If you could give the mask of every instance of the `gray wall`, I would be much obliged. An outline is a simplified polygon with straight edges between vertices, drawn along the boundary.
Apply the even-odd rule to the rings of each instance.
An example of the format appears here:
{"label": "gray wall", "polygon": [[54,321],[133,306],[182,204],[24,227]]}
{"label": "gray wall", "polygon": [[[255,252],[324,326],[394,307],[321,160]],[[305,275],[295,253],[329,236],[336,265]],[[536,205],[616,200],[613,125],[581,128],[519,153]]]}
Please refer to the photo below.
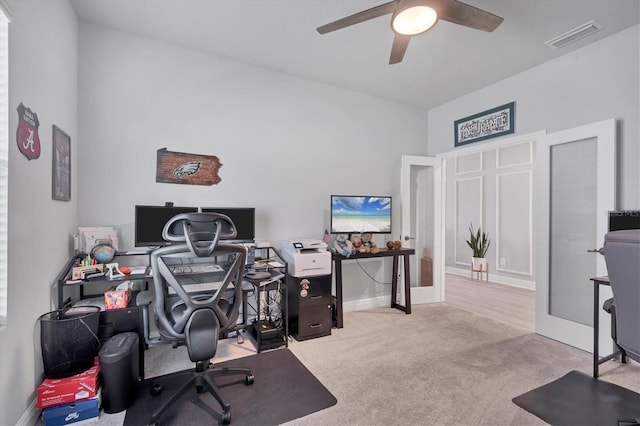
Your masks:
{"label": "gray wall", "polygon": [[[476,92],[428,111],[428,155],[434,155],[453,151],[453,124],[455,120],[515,100],[515,122],[516,136],[545,130],[549,133],[611,118],[617,119],[618,159],[618,196],[617,207],[621,209],[640,209],[640,180],[639,107],[640,44],[639,27],[636,26]],[[455,267],[453,252],[454,223],[447,216],[446,233],[446,257],[447,267]],[[484,219],[487,229],[496,230],[495,211],[488,199],[489,211],[485,211]],[[495,260],[495,244],[491,245],[489,257]],[[499,139],[473,144],[479,146]],[[513,274],[504,274],[506,281]]]}
{"label": "gray wall", "polygon": [[[53,201],[51,196],[52,154],[52,125],[56,124],[71,136],[72,170],[76,170],[78,142],[77,119],[77,52],[78,26],[76,17],[66,0],[13,1],[14,16],[9,28],[9,205],[8,276],[8,324],[0,329],[0,425],[15,424],[35,398],[35,390],[41,381],[42,364],[37,316],[52,310],[51,287],[58,272],[71,255],[70,236],[76,226],[77,188],[77,173],[72,173],[72,202]],[[15,137],[18,122],[17,107],[21,102],[38,114],[41,157],[30,161],[18,151]]]}
{"label": "gray wall", "polygon": [[[452,123],[456,119],[511,100],[516,100],[518,134],[544,129],[557,130],[612,117],[620,118],[622,208],[638,208],[638,117],[638,31],[637,27],[486,89],[426,112],[313,82],[90,26],[79,26],[66,0],[14,0],[15,16],[10,28],[10,109],[22,102],[39,114],[42,158],[30,162],[18,152],[15,142],[10,142],[8,325],[0,329],[0,424],[15,424],[29,408],[42,373],[36,318],[52,308],[51,290],[56,275],[71,253],[70,236],[79,225],[114,225],[120,229],[124,248],[132,246],[133,206],[137,203],[155,204],[170,200],[180,204],[254,206],[258,209],[258,239],[278,243],[282,238],[320,236],[327,224],[329,193],[379,192],[396,196],[395,226],[399,228],[399,167],[401,154],[423,155],[434,154],[452,150]],[[212,187],[155,184],[155,150],[160,148],[220,156],[222,183]],[[72,202],[51,201],[51,124],[57,124],[72,137]],[[374,297],[363,275],[350,266],[346,272],[345,298]],[[15,135],[17,113],[11,113],[9,135]]]}
{"label": "gray wall", "polygon": [[[257,239],[279,245],[283,238],[321,237],[328,222],[330,193],[378,193],[396,196],[396,226],[399,230],[399,170],[401,154],[426,155],[426,112],[295,77],[92,26],[80,26],[66,0],[14,0],[15,16],[10,28],[10,109],[22,102],[39,114],[42,156],[31,162],[20,154],[14,141],[10,146],[8,325],[0,330],[0,424],[16,424],[29,409],[43,375],[37,317],[55,307],[51,297],[56,276],[72,253],[71,236],[79,225],[114,225],[121,231],[121,249],[133,247],[134,204],[160,204],[170,200],[178,204],[206,206],[255,206],[257,210]],[[206,187],[155,183],[156,149],[165,147],[172,150],[219,156],[222,163],[220,185]],[[51,124],[57,124],[72,137],[72,202],[51,201]],[[345,293],[345,299],[361,297],[361,293],[388,294],[388,286],[373,289],[364,282]],[[354,265],[345,268],[345,283],[362,279],[363,273]],[[10,115],[10,135],[16,135],[17,113]]]}

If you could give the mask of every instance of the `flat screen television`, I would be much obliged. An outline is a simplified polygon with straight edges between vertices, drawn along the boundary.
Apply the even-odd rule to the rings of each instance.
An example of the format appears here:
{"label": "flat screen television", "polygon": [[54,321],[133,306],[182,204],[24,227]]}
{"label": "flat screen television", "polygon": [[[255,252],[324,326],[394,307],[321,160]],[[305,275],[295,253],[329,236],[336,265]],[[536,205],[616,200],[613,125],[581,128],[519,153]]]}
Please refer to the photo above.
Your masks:
{"label": "flat screen television", "polygon": [[136,247],[149,247],[164,246],[170,243],[164,240],[162,236],[163,229],[168,220],[174,216],[181,213],[198,212],[198,207],[153,206],[147,205],[135,205],[135,222],[134,226],[135,232],[134,243]]}
{"label": "flat screen television", "polygon": [[392,198],[388,196],[355,196],[331,195],[330,232],[334,234],[341,233],[353,234],[365,232],[379,234],[387,234],[391,233],[392,216]]}
{"label": "flat screen television", "polygon": [[201,208],[201,212],[210,212],[223,214],[229,217],[235,224],[237,234],[236,238],[226,241],[242,243],[251,243],[255,242],[255,208],[243,207],[230,208],[220,207],[205,207]]}
{"label": "flat screen television", "polygon": [[633,211],[609,211],[609,231],[623,230],[628,229],[640,229],[640,210]]}

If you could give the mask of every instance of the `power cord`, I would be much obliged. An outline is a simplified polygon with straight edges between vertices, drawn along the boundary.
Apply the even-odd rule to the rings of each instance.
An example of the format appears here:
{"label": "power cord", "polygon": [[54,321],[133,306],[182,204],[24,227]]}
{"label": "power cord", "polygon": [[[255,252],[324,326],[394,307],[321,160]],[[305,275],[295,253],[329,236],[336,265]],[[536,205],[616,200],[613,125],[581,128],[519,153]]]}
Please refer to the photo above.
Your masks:
{"label": "power cord", "polygon": [[365,270],[363,266],[360,263],[358,259],[355,259],[357,264],[364,273],[372,280],[376,283],[383,285],[390,285],[393,283],[389,282],[381,282],[377,280]]}

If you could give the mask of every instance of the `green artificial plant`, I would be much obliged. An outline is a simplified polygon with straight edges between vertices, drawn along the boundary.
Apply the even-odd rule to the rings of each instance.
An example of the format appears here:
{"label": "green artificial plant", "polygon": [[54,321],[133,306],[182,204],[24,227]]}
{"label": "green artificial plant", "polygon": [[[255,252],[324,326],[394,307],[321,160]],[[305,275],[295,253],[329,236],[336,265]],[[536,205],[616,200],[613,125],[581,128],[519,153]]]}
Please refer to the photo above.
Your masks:
{"label": "green artificial plant", "polygon": [[486,233],[481,231],[481,227],[479,227],[477,231],[474,232],[472,223],[469,228],[470,234],[470,239],[465,240],[473,252],[473,257],[480,258],[484,258],[490,244],[490,241]]}

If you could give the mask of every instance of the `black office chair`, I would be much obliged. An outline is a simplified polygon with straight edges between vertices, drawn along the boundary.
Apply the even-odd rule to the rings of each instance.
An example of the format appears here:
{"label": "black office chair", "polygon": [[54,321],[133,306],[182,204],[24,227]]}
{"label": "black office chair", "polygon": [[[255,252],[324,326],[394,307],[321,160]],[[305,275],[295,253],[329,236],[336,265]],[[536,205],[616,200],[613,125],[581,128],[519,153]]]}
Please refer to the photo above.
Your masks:
{"label": "black office chair", "polygon": [[[245,384],[250,385],[254,380],[251,370],[244,368],[232,368],[216,369],[211,366],[210,359],[214,357],[219,337],[237,329],[236,324],[242,300],[242,281],[246,255],[245,247],[238,244],[226,244],[220,241],[236,237],[235,226],[227,216],[215,213],[184,213],[170,218],[163,230],[163,238],[173,244],[155,250],[150,254],[155,294],[154,311],[161,338],[174,344],[186,344],[190,360],[195,362],[195,370],[184,373],[189,375],[189,380],[157,410],[151,415],[150,424],[155,424],[179,397],[194,387],[198,393],[206,390],[212,394],[222,407],[221,422],[228,425],[231,420],[230,405],[223,400],[211,377],[232,375],[245,375]],[[188,293],[186,281],[201,280],[205,282],[218,280],[223,275],[222,283],[215,291]],[[198,266],[197,273],[177,275],[175,264]],[[203,272],[203,265],[216,266],[218,277],[212,279]],[[206,259],[212,263],[202,263]]]}
{"label": "black office chair", "polygon": [[622,354],[622,361],[625,362],[627,356],[640,363],[640,230],[621,230],[609,232],[605,235],[604,252],[610,284],[613,294],[613,299],[611,303],[605,302],[605,310],[609,309],[612,315],[612,338]]}

